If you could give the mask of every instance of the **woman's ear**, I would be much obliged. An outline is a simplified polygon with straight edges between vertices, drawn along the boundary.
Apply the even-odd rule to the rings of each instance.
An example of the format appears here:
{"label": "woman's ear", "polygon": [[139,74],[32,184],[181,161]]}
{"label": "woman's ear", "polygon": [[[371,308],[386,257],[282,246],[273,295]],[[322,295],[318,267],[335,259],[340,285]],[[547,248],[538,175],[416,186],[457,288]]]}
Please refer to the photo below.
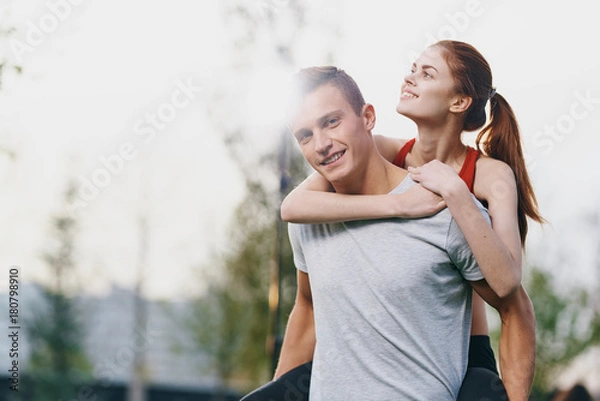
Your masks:
{"label": "woman's ear", "polygon": [[469,108],[472,103],[472,97],[461,95],[457,95],[452,102],[450,108],[450,112],[456,113],[460,113],[465,112]]}
{"label": "woman's ear", "polygon": [[376,117],[374,106],[370,104],[365,104],[362,111],[362,115],[365,120],[366,127],[368,131],[370,131],[375,127]]}

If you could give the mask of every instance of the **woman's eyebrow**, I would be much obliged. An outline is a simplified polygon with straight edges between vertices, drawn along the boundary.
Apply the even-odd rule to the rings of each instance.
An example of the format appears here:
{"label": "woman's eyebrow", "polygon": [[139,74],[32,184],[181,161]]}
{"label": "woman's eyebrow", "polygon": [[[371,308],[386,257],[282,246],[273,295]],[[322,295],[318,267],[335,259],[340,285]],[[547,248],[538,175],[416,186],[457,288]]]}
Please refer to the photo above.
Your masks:
{"label": "woman's eyebrow", "polygon": [[434,66],[430,65],[422,65],[421,68],[424,69],[432,69],[436,71],[437,73],[438,71]]}

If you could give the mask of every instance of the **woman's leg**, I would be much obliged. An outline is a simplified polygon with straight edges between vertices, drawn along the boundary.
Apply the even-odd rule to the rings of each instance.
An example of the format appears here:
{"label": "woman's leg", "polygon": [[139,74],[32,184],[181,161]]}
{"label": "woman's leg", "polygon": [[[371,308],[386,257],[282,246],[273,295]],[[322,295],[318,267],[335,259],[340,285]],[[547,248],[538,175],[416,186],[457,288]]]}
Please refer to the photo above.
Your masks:
{"label": "woman's leg", "polygon": [[469,350],[469,360],[467,372],[464,379],[458,396],[456,401],[508,401],[508,397],[502,381],[499,376],[496,366],[496,362],[490,342],[489,336],[481,336],[471,336]]}

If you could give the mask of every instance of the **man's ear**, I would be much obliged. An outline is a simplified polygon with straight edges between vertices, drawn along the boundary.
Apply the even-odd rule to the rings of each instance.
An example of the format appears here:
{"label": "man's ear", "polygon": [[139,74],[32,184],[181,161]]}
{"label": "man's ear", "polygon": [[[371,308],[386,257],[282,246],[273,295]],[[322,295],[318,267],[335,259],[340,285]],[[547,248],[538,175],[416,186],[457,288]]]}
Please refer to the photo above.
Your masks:
{"label": "man's ear", "polygon": [[467,96],[463,95],[457,95],[453,100],[450,107],[450,112],[456,113],[460,113],[464,112],[469,108],[472,103],[472,97]]}
{"label": "man's ear", "polygon": [[362,112],[362,116],[364,119],[367,130],[370,131],[375,127],[376,120],[376,116],[374,106],[368,103],[363,106]]}

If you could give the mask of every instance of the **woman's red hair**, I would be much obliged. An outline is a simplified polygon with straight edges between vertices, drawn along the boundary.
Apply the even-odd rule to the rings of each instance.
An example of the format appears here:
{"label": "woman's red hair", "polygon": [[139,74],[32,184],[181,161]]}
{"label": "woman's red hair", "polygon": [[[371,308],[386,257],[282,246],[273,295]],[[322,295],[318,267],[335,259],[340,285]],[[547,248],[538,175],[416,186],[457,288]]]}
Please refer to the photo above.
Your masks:
{"label": "woman's red hair", "polygon": [[505,98],[498,94],[492,84],[492,75],[490,66],[481,54],[471,45],[460,41],[444,40],[432,45],[442,49],[444,57],[449,66],[457,85],[456,92],[472,98],[472,103],[466,113],[463,130],[472,131],[483,127],[487,119],[485,109],[488,99],[490,100],[490,121],[479,133],[476,138],[476,146],[483,154],[507,163],[512,168],[516,179],[518,198],[518,219],[522,245],[524,245],[528,229],[527,217],[537,222],[541,223],[545,221],[539,212],[537,202],[526,167],[521,144],[520,131],[513,111]]}

